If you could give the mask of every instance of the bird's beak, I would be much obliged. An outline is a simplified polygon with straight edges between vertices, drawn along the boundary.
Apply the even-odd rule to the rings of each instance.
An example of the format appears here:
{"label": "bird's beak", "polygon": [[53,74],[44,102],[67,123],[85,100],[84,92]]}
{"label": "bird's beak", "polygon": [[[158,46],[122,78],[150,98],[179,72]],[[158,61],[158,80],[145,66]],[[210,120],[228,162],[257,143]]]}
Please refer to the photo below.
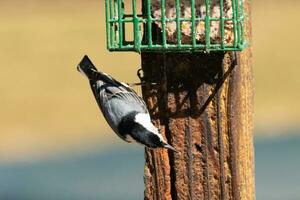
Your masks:
{"label": "bird's beak", "polygon": [[175,152],[178,152],[174,147],[166,143],[162,146],[165,148],[171,150]]}

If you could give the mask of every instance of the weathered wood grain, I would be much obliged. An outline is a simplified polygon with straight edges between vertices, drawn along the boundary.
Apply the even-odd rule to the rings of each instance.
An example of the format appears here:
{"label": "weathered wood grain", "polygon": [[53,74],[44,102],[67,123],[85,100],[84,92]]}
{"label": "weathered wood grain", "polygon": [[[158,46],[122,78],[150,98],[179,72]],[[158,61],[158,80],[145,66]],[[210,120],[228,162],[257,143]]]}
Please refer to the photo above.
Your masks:
{"label": "weathered wood grain", "polygon": [[[146,161],[145,166],[145,200],[204,200],[221,199],[226,200],[239,199],[251,200],[255,199],[254,180],[253,141],[252,129],[253,123],[252,117],[253,109],[253,85],[251,55],[251,48],[239,53],[229,52],[211,53],[141,53],[142,67],[144,74],[143,80],[146,84],[142,88],[143,96],[149,108],[153,121],[170,143],[177,149],[180,153],[169,152],[165,150],[152,150],[146,149],[145,154]],[[246,36],[250,41],[251,35],[250,19],[246,25]],[[245,3],[246,13],[250,14],[250,4],[248,0]],[[157,83],[156,86],[149,83]]]}

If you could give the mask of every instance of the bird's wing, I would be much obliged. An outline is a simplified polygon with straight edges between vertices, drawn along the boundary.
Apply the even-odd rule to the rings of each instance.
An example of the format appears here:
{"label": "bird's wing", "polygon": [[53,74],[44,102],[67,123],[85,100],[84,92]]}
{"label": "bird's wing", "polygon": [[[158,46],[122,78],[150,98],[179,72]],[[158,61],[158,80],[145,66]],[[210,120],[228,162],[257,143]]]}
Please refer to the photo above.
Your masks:
{"label": "bird's wing", "polygon": [[[105,88],[105,93],[103,93],[102,97],[107,100],[110,104],[118,102],[118,103],[123,104],[124,104],[125,107],[123,108],[125,112],[129,110],[127,109],[134,109],[133,111],[148,113],[148,110],[146,105],[144,101],[141,97],[137,95],[137,93],[128,86],[126,87],[122,85],[118,87],[109,87],[109,86]],[[121,106],[116,106],[119,107]]]}
{"label": "bird's wing", "polygon": [[122,84],[118,84],[118,86],[109,84],[103,84],[103,82],[96,83],[98,82],[91,81],[90,84],[95,97],[98,104],[105,118],[113,130],[122,138],[124,138],[124,136],[119,135],[118,130],[118,126],[122,118],[128,114],[132,112],[148,113],[148,110],[143,99],[136,94],[130,87]]}
{"label": "bird's wing", "polygon": [[145,104],[145,103],[142,98],[138,96],[135,92],[121,91],[112,95],[111,98],[112,99],[114,98],[119,99],[123,101],[133,105],[137,108],[141,109],[140,112],[148,113],[148,110]]}
{"label": "bird's wing", "polygon": [[130,86],[125,83],[118,81],[109,75],[102,72],[101,72],[103,76],[101,76],[102,78],[105,77],[106,79],[106,81],[101,80],[97,81],[97,86],[100,88],[104,88],[105,90],[103,98],[108,100],[114,98],[119,98],[125,100],[123,101],[131,102],[137,104],[139,104],[144,108],[145,112],[148,112],[147,108],[143,99],[139,96],[137,94]]}

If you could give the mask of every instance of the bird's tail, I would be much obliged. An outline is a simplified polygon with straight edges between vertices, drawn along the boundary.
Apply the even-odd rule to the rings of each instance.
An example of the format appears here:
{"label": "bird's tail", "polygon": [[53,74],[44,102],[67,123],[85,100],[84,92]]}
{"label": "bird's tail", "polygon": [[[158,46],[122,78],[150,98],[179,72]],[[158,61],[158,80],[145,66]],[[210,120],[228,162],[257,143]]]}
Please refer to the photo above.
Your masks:
{"label": "bird's tail", "polygon": [[106,74],[97,70],[97,69],[87,55],[85,55],[77,67],[77,70],[85,76],[91,81],[96,81],[100,80],[104,82],[105,83],[110,83],[114,85],[118,82],[117,81],[113,79],[113,78]]}
{"label": "bird's tail", "polygon": [[97,68],[96,68],[86,54],[78,65],[77,68],[77,70],[89,79],[89,80],[93,80],[97,78],[98,71]]}

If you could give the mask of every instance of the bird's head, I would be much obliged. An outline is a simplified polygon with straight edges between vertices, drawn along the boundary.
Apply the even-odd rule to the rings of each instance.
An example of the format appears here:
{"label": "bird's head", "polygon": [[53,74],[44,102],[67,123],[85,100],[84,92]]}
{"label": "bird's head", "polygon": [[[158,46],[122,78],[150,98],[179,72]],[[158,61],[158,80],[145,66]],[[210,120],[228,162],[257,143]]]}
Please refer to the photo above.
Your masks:
{"label": "bird's head", "polygon": [[147,143],[147,147],[152,148],[164,148],[174,151],[176,151],[176,149],[172,146],[167,143],[159,133],[159,135],[151,133],[150,133],[148,137]]}
{"label": "bird's head", "polygon": [[133,131],[136,140],[140,140],[139,143],[141,143],[150,148],[165,148],[174,151],[176,151],[176,149],[167,143],[158,130],[152,123],[150,119],[150,117],[148,113],[147,114],[143,113],[138,113],[140,114],[135,115],[134,122],[136,123],[136,127]]}

